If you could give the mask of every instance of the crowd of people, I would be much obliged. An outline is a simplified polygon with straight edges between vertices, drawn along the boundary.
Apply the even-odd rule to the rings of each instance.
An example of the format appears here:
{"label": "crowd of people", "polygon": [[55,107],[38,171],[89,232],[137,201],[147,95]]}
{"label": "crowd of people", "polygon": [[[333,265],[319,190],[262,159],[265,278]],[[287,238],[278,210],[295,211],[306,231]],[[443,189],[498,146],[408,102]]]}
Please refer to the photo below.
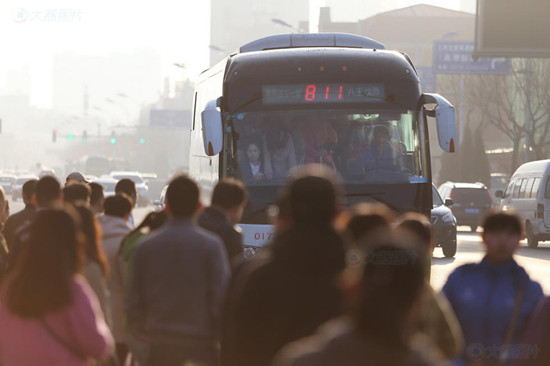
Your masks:
{"label": "crowd of people", "polygon": [[513,258],[523,234],[521,222],[512,212],[493,211],[484,219],[482,239],[486,254],[481,262],[460,266],[450,275],[441,293],[432,290],[428,280],[433,244],[430,220],[419,213],[396,214],[382,204],[362,204],[343,210],[341,186],[332,170],[309,165],[298,171],[282,189],[277,200],[277,214],[273,218],[275,238],[250,260],[244,258],[242,236],[237,226],[247,202],[246,186],[234,178],[220,180],[213,191],[210,207],[201,206],[198,183],[186,175],[175,176],[168,184],[164,211],[151,212],[135,227],[132,212],[137,196],[132,180],[119,180],[115,195],[104,198],[101,186],[87,182],[79,172],[68,175],[64,188],[52,175],[29,181],[23,186],[24,210],[10,216],[6,196],[0,188],[0,364],[7,366],[32,365],[269,366],[378,365],[550,365],[550,298],[545,297],[541,288]]}

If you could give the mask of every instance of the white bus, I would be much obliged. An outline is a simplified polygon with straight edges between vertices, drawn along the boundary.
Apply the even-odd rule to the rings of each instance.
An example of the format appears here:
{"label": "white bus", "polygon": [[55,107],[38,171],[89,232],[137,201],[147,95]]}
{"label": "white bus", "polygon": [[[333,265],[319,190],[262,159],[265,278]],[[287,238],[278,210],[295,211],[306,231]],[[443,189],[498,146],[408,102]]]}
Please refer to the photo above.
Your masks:
{"label": "white bus", "polygon": [[[416,211],[429,216],[432,205],[432,190],[427,115],[435,117],[440,145],[443,150],[453,152],[456,139],[454,106],[437,94],[422,93],[417,72],[408,56],[399,52],[384,50],[384,45],[368,38],[347,34],[319,33],[315,34],[289,34],[266,37],[244,45],[236,52],[201,74],[195,89],[191,131],[189,172],[200,184],[204,201],[208,203],[214,185],[220,178],[233,176],[244,180],[249,192],[249,200],[241,224],[245,247],[258,248],[271,239],[273,228],[268,224],[267,208],[274,203],[278,191],[285,183],[294,166],[309,163],[322,163],[337,171],[343,180],[348,206],[365,201],[384,203],[397,212]],[[372,153],[381,134],[385,151],[381,163],[373,160]]]}

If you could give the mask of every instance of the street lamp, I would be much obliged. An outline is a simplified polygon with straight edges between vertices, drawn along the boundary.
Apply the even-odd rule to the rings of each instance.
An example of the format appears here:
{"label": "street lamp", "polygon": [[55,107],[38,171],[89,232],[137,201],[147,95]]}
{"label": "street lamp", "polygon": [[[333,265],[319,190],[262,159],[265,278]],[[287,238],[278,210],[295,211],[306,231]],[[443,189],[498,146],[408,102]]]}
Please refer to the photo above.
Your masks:
{"label": "street lamp", "polygon": [[299,33],[303,33],[303,30],[294,27],[285,21],[281,19],[277,18],[272,18],[271,21],[276,24],[289,28]]}

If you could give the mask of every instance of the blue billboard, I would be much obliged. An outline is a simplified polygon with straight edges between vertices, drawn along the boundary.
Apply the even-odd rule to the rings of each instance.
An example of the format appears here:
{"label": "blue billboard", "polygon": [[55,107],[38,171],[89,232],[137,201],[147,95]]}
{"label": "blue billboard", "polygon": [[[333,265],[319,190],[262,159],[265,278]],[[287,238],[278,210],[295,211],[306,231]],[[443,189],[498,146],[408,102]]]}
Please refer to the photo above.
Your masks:
{"label": "blue billboard", "polygon": [[506,58],[481,58],[474,60],[472,56],[475,46],[473,41],[434,41],[433,56],[433,72],[441,74],[509,74],[511,69],[510,64],[510,60]]}

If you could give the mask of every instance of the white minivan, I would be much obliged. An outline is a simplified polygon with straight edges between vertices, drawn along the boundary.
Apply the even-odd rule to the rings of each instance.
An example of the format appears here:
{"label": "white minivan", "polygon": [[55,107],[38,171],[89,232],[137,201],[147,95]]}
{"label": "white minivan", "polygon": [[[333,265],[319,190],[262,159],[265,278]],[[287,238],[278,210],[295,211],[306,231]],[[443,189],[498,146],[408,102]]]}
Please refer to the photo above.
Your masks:
{"label": "white minivan", "polygon": [[500,207],[504,210],[514,210],[521,218],[525,226],[525,233],[529,247],[537,248],[539,241],[550,240],[550,179],[548,179],[550,174],[550,159],[529,162],[520,166],[511,177],[505,192],[497,191],[496,196],[501,198]]}

